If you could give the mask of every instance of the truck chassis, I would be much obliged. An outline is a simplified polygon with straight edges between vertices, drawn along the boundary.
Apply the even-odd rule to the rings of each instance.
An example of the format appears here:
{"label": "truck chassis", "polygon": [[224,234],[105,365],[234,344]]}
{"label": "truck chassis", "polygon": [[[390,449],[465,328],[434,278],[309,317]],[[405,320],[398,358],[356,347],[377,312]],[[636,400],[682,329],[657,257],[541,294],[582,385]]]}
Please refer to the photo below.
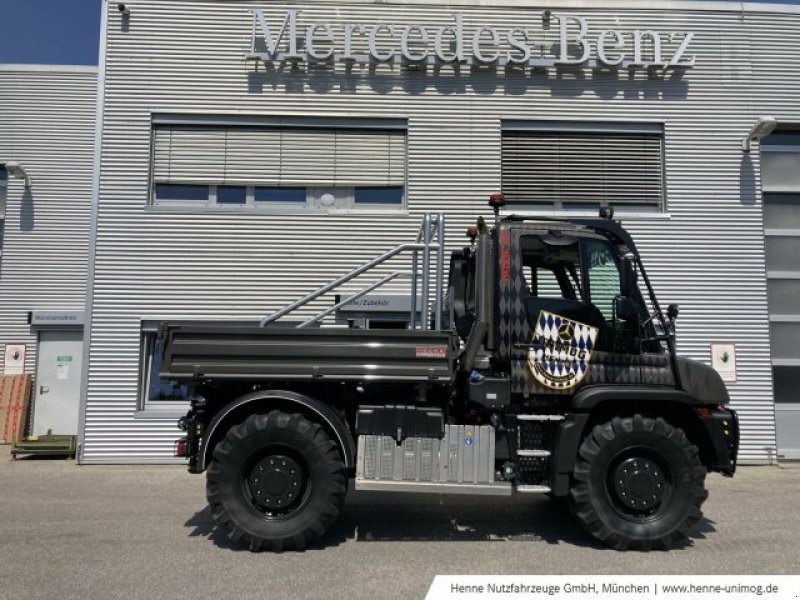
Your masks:
{"label": "truck chassis", "polygon": [[[176,443],[176,455],[188,457],[190,472],[207,474],[207,495],[215,520],[235,540],[254,550],[302,549],[325,532],[338,515],[351,480],[357,490],[494,495],[543,493],[566,498],[575,516],[593,536],[617,549],[669,548],[685,539],[702,515],[706,472],[735,473],[739,426],[721,378],[706,365],[676,355],[674,329],[677,307],[662,311],[633,240],[608,210],[600,219],[549,220],[499,216],[503,195],[492,195],[493,228],[481,218],[468,231],[470,245],[451,253],[446,290],[444,284],[444,216],[425,216],[416,242],[403,244],[256,323],[176,321],[161,324],[159,338],[164,347],[160,377],[190,384],[194,394],[189,412],[178,424],[187,434]],[[406,250],[412,252],[410,329],[405,330],[314,327],[335,309],[401,275],[394,271],[295,327],[280,326],[279,319]],[[652,312],[637,284],[641,275]]]}

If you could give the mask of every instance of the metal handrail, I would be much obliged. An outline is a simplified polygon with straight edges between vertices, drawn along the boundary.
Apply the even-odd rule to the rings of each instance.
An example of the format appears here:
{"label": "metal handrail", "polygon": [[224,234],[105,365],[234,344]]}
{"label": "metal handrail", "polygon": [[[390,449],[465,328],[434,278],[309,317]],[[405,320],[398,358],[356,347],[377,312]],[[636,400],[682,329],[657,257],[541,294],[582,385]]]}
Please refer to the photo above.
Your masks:
{"label": "metal handrail", "polygon": [[365,287],[329,308],[320,313],[297,326],[299,328],[303,328],[322,319],[324,317],[339,308],[361,297],[367,293],[377,288],[400,275],[401,273],[396,271]]}
{"label": "metal handrail", "polygon": [[[417,242],[428,243],[430,249],[437,248],[436,292],[435,296],[436,328],[441,330],[442,320],[441,300],[443,289],[444,233],[444,215],[440,213],[434,217],[426,213],[423,217],[417,236]],[[410,329],[417,329],[417,314],[418,252],[414,250],[412,258],[412,278],[411,285],[412,291],[410,317]],[[423,329],[428,329],[429,274],[430,270],[429,254],[427,252],[423,258],[423,285],[422,298],[425,305],[421,315],[421,325]],[[431,240],[435,234],[435,243]]]}
{"label": "metal handrail", "polygon": [[[436,326],[439,330],[442,324],[441,301],[443,278],[444,243],[444,216],[440,213],[435,218],[425,213],[418,233],[416,242],[401,244],[344,275],[312,292],[261,320],[259,326],[264,327],[291,312],[303,306],[326,293],[399,254],[406,251],[413,251],[412,268],[411,328],[416,329],[417,315],[418,252],[423,251],[423,272],[422,276],[423,308],[421,319],[422,328],[427,330],[429,318],[428,314],[430,278],[430,250],[437,250],[435,317]],[[351,296],[298,325],[300,329],[318,321],[335,310],[398,276],[400,272],[395,272],[362,289]]]}
{"label": "metal handrail", "polygon": [[442,330],[443,318],[442,302],[444,279],[444,243],[445,223],[443,214],[439,213],[436,220],[437,252],[436,282],[435,309],[435,324],[436,330]]}

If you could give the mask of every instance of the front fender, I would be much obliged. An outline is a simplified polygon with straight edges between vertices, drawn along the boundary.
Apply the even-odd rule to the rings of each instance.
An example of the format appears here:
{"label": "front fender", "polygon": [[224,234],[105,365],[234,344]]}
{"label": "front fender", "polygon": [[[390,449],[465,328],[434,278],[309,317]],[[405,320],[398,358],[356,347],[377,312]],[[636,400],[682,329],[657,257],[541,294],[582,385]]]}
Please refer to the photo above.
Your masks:
{"label": "front fender", "polygon": [[617,414],[612,407],[627,414],[642,412],[677,419],[673,424],[683,428],[700,450],[704,465],[710,470],[732,475],[735,469],[738,446],[738,423],[734,412],[704,402],[692,394],[672,388],[661,388],[650,386],[623,386],[597,385],[584,388],[576,393],[571,403],[572,412],[567,414],[556,436],[552,474],[554,496],[566,496],[569,490],[569,478],[574,469],[580,445],[595,415],[604,414],[607,419]]}
{"label": "front fender", "polygon": [[636,402],[645,408],[647,402],[668,402],[691,406],[700,406],[705,404],[690,393],[670,387],[664,387],[629,385],[593,385],[585,387],[576,393],[572,400],[572,409],[578,412],[588,412],[603,402],[608,401]]}

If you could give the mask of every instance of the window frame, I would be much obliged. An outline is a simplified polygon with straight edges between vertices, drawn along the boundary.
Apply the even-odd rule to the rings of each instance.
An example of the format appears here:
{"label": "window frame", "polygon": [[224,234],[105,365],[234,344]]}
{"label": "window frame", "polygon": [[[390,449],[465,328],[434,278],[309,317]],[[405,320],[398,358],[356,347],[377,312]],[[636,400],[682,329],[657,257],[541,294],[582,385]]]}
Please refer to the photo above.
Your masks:
{"label": "window frame", "polygon": [[[145,210],[156,212],[246,212],[256,214],[354,214],[408,215],[408,154],[408,118],[289,116],[220,115],[216,114],[207,115],[152,113],[150,127],[150,148],[147,201]],[[403,168],[401,185],[377,185],[373,183],[350,186],[333,186],[343,194],[349,193],[346,202],[326,209],[314,206],[314,191],[319,185],[284,185],[261,181],[222,183],[211,175],[207,183],[174,181],[166,182],[155,181],[156,132],[158,127],[183,126],[218,128],[253,127],[367,131],[368,130],[393,132],[403,136]],[[208,201],[176,200],[159,201],[156,196],[156,185],[209,185],[209,197]],[[355,203],[353,190],[357,187],[401,187],[401,200],[400,204],[376,203]],[[255,201],[255,191],[256,187],[295,188],[305,187],[306,191],[306,203],[293,201],[283,202]],[[217,187],[232,186],[247,187],[245,204],[223,203],[217,202]]]}
{"label": "window frame", "polygon": [[[297,212],[320,213],[362,213],[375,211],[382,214],[391,213],[405,213],[407,204],[406,195],[403,186],[343,186],[333,187],[244,185],[240,186],[190,184],[173,184],[175,185],[195,185],[209,188],[208,200],[178,199],[157,199],[153,189],[153,203],[148,208],[155,209],[186,209],[203,208],[224,211],[237,211],[247,210],[255,212]],[[400,188],[401,198],[399,203],[372,203],[355,201],[355,191],[360,188]],[[304,201],[268,201],[255,199],[255,189],[260,188],[281,188],[293,189],[304,189],[306,197]],[[220,202],[218,198],[219,187],[244,187],[246,191],[245,203]],[[333,192],[336,199],[334,204],[329,207],[318,206],[321,194]],[[172,184],[154,184],[153,187]]]}
{"label": "window frame", "polygon": [[158,322],[152,321],[142,321],[140,329],[137,405],[138,411],[151,412],[164,412],[185,411],[189,404],[189,400],[150,400],[149,395],[150,382],[155,344],[157,340],[158,328]]}

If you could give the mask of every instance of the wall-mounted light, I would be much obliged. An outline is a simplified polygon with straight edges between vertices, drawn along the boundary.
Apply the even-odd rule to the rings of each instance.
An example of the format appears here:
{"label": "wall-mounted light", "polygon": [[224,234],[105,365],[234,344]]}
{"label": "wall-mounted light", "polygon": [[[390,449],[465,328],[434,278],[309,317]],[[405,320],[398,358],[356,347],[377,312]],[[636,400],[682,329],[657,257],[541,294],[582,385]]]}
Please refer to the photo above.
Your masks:
{"label": "wall-mounted light", "polygon": [[24,180],[24,184],[26,188],[31,188],[31,179],[24,168],[19,163],[15,161],[5,163],[5,168],[7,172],[10,176]]}
{"label": "wall-mounted light", "polygon": [[764,117],[760,117],[751,128],[747,135],[742,141],[742,151],[745,153],[749,153],[751,149],[751,142],[760,140],[770,134],[774,130],[777,125],[777,120],[773,117],[768,116]]}
{"label": "wall-mounted light", "polygon": [[549,29],[551,21],[552,13],[552,9],[545,9],[542,14],[542,21],[544,29]]}
{"label": "wall-mounted light", "polygon": [[130,9],[123,3],[118,3],[117,6],[118,11],[120,12],[123,17],[126,17],[130,15]]}

